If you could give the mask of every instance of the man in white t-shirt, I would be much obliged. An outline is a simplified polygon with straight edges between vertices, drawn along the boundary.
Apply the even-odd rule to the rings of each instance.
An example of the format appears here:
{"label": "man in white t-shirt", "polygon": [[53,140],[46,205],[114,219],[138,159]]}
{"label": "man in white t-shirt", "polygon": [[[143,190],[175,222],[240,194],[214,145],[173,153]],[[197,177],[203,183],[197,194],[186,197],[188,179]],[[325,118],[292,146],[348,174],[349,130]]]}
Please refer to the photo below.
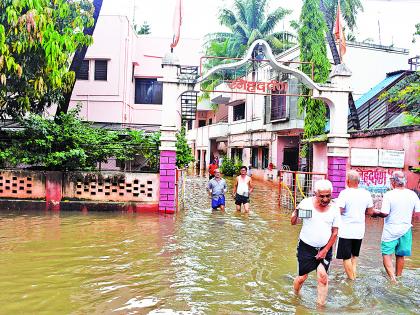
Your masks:
{"label": "man in white t-shirt", "polygon": [[[400,171],[397,171],[392,174],[391,183],[393,190],[386,192],[383,197],[381,211],[373,213],[373,217],[377,216],[385,218],[381,242],[381,249],[384,267],[392,282],[396,282],[396,276],[401,276],[404,266],[404,260],[405,256],[411,256],[412,238],[411,224],[413,212],[418,215],[420,212],[420,202],[418,196],[412,191],[405,188],[406,180],[404,173]],[[395,273],[393,267],[392,256],[395,252],[396,260]]]}
{"label": "man in white t-shirt", "polygon": [[358,172],[354,170],[350,170],[347,174],[346,185],[347,183],[347,188],[341,191],[337,200],[337,204],[340,208],[341,212],[342,225],[340,226],[336,259],[343,259],[343,265],[346,273],[349,279],[353,280],[356,278],[357,258],[359,255],[362,241],[365,231],[365,214],[373,215],[373,201],[371,195],[367,190],[358,187],[360,181],[360,177]]}
{"label": "man in white t-shirt", "polygon": [[300,233],[297,251],[298,263],[298,275],[295,279],[293,284],[295,293],[298,294],[309,273],[316,270],[317,274],[317,303],[320,305],[325,305],[328,292],[328,276],[327,272],[332,258],[332,246],[336,240],[341,219],[340,210],[331,200],[332,186],[331,182],[327,180],[320,180],[315,183],[314,192],[316,196],[307,198],[301,201],[291,217],[291,224],[294,225],[298,223],[298,218],[303,216],[299,213],[311,214],[303,217],[303,225]]}

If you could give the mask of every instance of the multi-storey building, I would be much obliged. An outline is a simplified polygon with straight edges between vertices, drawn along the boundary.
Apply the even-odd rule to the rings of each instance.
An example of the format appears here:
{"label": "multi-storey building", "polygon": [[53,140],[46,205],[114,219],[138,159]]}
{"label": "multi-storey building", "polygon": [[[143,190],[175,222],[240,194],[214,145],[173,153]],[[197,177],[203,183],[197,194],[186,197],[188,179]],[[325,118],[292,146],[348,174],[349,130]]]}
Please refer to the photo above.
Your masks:
{"label": "multi-storey building", "polygon": [[[215,156],[225,155],[237,158],[242,161],[244,165],[252,166],[254,175],[262,177],[276,177],[277,169],[286,168],[296,170],[300,167],[299,160],[300,139],[303,129],[303,115],[298,111],[297,104],[298,96],[292,94],[299,94],[297,81],[288,77],[288,96],[273,95],[269,96],[250,94],[239,94],[224,92],[217,92],[211,93],[211,101],[213,105],[198,107],[196,120],[189,124],[188,140],[194,150],[198,167],[203,168]],[[386,73],[394,70],[407,68],[408,50],[362,43],[347,43],[347,52],[345,56],[345,63],[352,72],[351,79],[354,99],[358,98],[384,77]],[[299,61],[299,47],[296,46],[275,57],[282,62],[288,62]],[[260,66],[257,71],[257,75],[262,80],[268,81],[274,78],[268,67]],[[218,104],[218,109],[214,111],[214,104]],[[229,89],[220,88],[225,91]]]}

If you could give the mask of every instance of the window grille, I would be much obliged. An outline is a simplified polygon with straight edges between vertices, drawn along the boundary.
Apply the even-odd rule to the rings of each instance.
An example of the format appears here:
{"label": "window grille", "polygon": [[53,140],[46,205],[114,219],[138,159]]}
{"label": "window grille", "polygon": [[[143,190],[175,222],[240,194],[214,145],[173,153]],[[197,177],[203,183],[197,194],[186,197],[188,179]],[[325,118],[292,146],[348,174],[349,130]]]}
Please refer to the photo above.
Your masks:
{"label": "window grille", "polygon": [[94,79],[96,80],[103,81],[107,81],[107,69],[108,61],[106,60],[95,60],[95,70]]}

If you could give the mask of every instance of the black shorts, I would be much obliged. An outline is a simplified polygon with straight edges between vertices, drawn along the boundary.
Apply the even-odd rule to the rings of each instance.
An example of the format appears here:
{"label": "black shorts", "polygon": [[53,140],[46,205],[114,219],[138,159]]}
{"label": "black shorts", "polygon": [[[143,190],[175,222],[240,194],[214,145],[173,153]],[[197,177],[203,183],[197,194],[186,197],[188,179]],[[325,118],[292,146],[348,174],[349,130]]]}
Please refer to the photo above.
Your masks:
{"label": "black shorts", "polygon": [[358,257],[359,255],[362,242],[362,239],[348,239],[339,237],[337,249],[337,253],[336,258],[338,259],[342,259],[346,260],[351,258],[353,256]]}
{"label": "black shorts", "polygon": [[316,270],[319,264],[322,264],[327,272],[332,258],[332,247],[327,253],[325,259],[317,260],[315,257],[322,248],[316,248],[309,245],[300,240],[299,241],[297,249],[298,266],[299,272],[298,270],[299,276],[302,276]]}
{"label": "black shorts", "polygon": [[236,194],[235,199],[235,204],[238,205],[249,203],[249,197],[247,197],[242,195]]}

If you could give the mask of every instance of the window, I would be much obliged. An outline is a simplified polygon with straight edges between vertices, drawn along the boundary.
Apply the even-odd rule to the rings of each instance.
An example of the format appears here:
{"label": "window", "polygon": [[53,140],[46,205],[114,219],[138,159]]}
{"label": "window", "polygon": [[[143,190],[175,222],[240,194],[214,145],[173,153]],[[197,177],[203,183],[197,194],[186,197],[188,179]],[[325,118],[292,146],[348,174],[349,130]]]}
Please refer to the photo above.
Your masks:
{"label": "window", "polygon": [[233,121],[236,121],[245,119],[245,103],[243,103],[238,105],[237,105],[233,107]]}
{"label": "window", "polygon": [[97,80],[103,81],[107,81],[107,69],[108,61],[106,60],[95,60],[95,68],[94,79]]}
{"label": "window", "polygon": [[276,93],[271,94],[271,121],[273,121],[286,118],[286,96],[284,95],[275,95],[282,93],[282,94],[287,93],[284,91],[276,91]]}
{"label": "window", "polygon": [[206,120],[199,120],[198,122],[198,126],[199,128],[202,127],[206,126]]}
{"label": "window", "polygon": [[267,147],[263,147],[262,150],[262,168],[264,169],[268,167],[269,161],[269,148]]}
{"label": "window", "polygon": [[208,125],[211,125],[212,123],[212,118],[210,118],[208,122]]}
{"label": "window", "polygon": [[258,168],[258,147],[254,148],[252,148],[251,155],[251,164],[253,168]]}
{"label": "window", "polygon": [[163,88],[162,82],[158,82],[157,79],[135,79],[135,104],[162,104],[162,86]]}
{"label": "window", "polygon": [[76,79],[81,80],[89,80],[89,60],[83,60],[81,65],[79,71],[77,72]]}
{"label": "window", "polygon": [[193,121],[192,120],[188,120],[187,123],[187,130],[191,130],[192,128],[192,127],[193,123],[192,125]]}
{"label": "window", "polygon": [[235,160],[238,160],[242,162],[242,158],[243,150],[242,148],[232,148],[231,151],[231,158]]}

